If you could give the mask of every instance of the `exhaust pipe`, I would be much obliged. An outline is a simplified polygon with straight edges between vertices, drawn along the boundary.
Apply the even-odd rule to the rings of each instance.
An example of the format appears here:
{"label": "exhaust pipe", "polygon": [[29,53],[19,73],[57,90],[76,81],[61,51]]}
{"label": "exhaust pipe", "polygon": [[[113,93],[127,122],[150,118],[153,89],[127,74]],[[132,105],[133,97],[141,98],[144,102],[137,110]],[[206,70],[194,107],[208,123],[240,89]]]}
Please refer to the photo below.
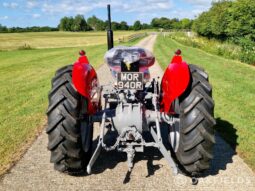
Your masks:
{"label": "exhaust pipe", "polygon": [[114,46],[113,37],[113,33],[111,25],[111,11],[110,4],[107,5],[108,17],[108,23],[107,38],[108,50],[112,49]]}

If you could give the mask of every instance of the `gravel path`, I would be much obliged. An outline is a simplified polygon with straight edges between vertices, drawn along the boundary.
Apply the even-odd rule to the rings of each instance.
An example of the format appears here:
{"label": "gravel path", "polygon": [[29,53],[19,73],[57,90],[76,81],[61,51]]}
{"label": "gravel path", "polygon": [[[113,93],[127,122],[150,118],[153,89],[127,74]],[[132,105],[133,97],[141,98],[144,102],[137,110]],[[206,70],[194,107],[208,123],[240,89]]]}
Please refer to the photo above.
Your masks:
{"label": "gravel path", "polygon": [[[148,149],[142,154],[137,154],[135,159],[136,163],[130,177],[127,173],[126,155],[124,153],[110,152],[103,152],[95,164],[92,175],[88,176],[73,177],[53,170],[53,165],[49,163],[50,153],[47,149],[47,134],[43,132],[23,157],[10,172],[3,177],[0,181],[0,190],[11,190],[15,191],[24,190],[97,190],[186,190],[236,190],[255,191],[255,178],[254,174],[248,167],[222,139],[218,136],[216,137],[215,156],[212,162],[212,168],[204,178],[200,178],[198,186],[192,186],[190,178],[181,175],[173,176],[170,168],[161,156],[156,149]],[[111,78],[108,67],[104,65],[98,70],[98,74],[101,84],[106,84]],[[152,51],[154,43],[156,39],[156,35],[151,35],[140,42],[138,46],[144,47]],[[162,76],[162,71],[157,63],[151,69],[152,76]],[[98,134],[98,128],[96,128],[95,139]]]}

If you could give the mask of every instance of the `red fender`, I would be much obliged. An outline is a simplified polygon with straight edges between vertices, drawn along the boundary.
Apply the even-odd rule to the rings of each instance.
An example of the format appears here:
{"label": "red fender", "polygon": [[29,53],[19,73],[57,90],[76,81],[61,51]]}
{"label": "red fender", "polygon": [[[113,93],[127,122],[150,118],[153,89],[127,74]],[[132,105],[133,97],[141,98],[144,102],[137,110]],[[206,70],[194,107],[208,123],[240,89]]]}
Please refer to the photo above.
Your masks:
{"label": "red fender", "polygon": [[73,66],[72,77],[72,81],[76,89],[80,94],[88,99],[88,112],[89,114],[93,114],[97,111],[99,106],[97,105],[100,103],[96,103],[92,101],[92,90],[98,88],[99,86],[98,80],[96,72],[92,66],[90,65],[88,60],[86,56],[84,55],[83,55],[75,62]]}
{"label": "red fender", "polygon": [[179,55],[175,55],[166,70],[163,76],[161,84],[161,90],[162,94],[161,95],[161,99],[160,108],[161,112],[170,113],[175,112],[171,110],[171,106],[172,102],[184,92],[188,86],[190,79],[190,75],[189,68],[187,63],[182,61],[182,57]]}

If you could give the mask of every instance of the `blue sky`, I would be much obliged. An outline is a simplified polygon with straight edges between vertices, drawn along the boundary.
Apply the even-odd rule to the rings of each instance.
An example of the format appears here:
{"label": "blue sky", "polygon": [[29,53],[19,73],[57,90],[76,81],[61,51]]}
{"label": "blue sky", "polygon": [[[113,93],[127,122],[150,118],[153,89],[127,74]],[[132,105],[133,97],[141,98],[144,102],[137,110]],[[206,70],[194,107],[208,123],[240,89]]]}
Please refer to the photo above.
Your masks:
{"label": "blue sky", "polygon": [[53,27],[58,25],[60,19],[64,16],[74,16],[78,14],[83,14],[87,18],[93,15],[95,15],[101,19],[106,20],[107,15],[106,10],[106,5],[110,3],[112,7],[112,20],[120,22],[124,20],[131,24],[136,20],[139,20],[145,23],[149,23],[153,17],[184,18],[194,18],[202,12],[208,10],[213,0],[139,0],[73,0],[0,0],[0,24],[10,27],[15,26],[25,27],[28,26],[51,26]]}

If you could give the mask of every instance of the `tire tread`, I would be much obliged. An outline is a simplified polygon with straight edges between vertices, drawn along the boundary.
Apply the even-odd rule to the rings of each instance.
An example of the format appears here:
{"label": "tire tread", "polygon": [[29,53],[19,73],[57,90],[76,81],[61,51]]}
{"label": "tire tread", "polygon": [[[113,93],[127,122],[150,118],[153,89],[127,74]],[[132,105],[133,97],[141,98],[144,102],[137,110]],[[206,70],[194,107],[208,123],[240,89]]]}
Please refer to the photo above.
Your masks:
{"label": "tire tread", "polygon": [[80,130],[80,105],[82,97],[75,89],[72,83],[72,65],[68,65],[63,67],[56,71],[55,77],[53,77],[52,82],[52,88],[48,95],[49,102],[49,106],[47,111],[48,121],[48,127],[46,128],[46,132],[48,135],[48,148],[51,152],[50,162],[54,163],[54,168],[59,171],[73,174],[84,170],[87,163],[91,156],[90,153],[85,153],[82,148]]}
{"label": "tire tread", "polygon": [[216,122],[213,116],[214,104],[212,97],[212,87],[208,81],[208,74],[201,68],[195,65],[189,65],[190,71],[192,77],[190,85],[180,98],[180,122],[181,128],[180,137],[180,144],[177,152],[176,153],[176,157],[181,166],[185,169],[186,173],[190,174],[194,173],[198,173],[202,172],[210,167],[210,161],[213,157],[213,147],[215,143],[215,131],[213,127],[216,123]]}

